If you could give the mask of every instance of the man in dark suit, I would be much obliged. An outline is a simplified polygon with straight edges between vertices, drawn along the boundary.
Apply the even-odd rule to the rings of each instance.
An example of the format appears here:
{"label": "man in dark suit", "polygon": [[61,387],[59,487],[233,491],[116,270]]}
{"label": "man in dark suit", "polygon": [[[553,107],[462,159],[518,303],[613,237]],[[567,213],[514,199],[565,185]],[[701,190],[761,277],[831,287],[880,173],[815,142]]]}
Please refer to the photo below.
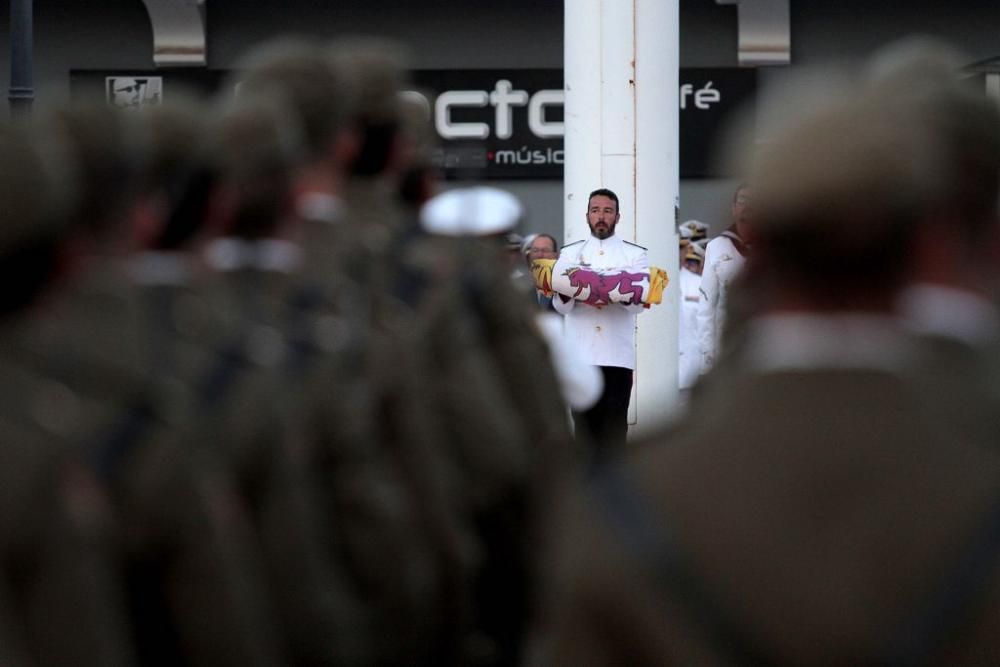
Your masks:
{"label": "man in dark suit", "polygon": [[946,154],[937,134],[917,115],[886,105],[873,91],[847,92],[837,103],[804,118],[762,149],[752,173],[758,207],[756,310],[736,353],[717,366],[714,379],[696,398],[695,415],[642,444],[626,464],[603,470],[572,494],[558,516],[562,532],[556,546],[552,604],[541,652],[551,664],[712,664],[992,663],[1000,659],[1000,596],[996,536],[1000,455],[962,441],[925,416],[905,377],[917,346],[892,316],[893,301],[908,270],[909,248],[919,217],[943,186],[940,165]]}

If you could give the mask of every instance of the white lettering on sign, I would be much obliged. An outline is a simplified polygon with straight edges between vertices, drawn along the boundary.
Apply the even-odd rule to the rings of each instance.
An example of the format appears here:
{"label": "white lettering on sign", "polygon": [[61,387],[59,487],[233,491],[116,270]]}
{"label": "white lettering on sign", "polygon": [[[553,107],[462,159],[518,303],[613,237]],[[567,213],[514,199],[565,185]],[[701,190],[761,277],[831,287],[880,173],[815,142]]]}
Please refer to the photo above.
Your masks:
{"label": "white lettering on sign", "polygon": [[518,150],[497,150],[493,159],[496,164],[518,164],[522,165],[537,164],[563,164],[565,153],[563,149],[555,149],[549,148],[545,150],[538,149],[532,150],[527,146],[523,146]]}
{"label": "white lettering on sign", "polygon": [[701,89],[695,90],[692,84],[687,83],[680,86],[680,109],[683,110],[687,109],[689,98],[694,97],[694,105],[697,109],[708,110],[712,104],[718,104],[721,100],[721,95],[719,91],[713,88],[713,82],[709,80]]}
{"label": "white lettering on sign", "polygon": [[514,130],[513,108],[528,105],[528,126],[535,135],[541,138],[558,138],[564,135],[564,124],[560,122],[551,122],[546,119],[546,108],[550,106],[563,105],[565,93],[561,90],[541,90],[530,96],[527,91],[515,89],[508,79],[497,80],[493,92],[478,90],[458,90],[441,93],[435,103],[435,127],[439,136],[444,139],[487,139],[491,131],[488,124],[480,122],[456,122],[451,119],[451,109],[457,107],[484,107],[488,104],[495,108],[495,136],[499,139],[511,139]]}
{"label": "white lettering on sign", "polygon": [[489,94],[485,91],[462,90],[445,92],[439,95],[435,103],[435,124],[438,134],[444,139],[485,139],[489,137],[490,129],[486,123],[476,122],[464,122],[460,123],[451,121],[450,113],[451,107],[485,107],[489,101]]}
{"label": "white lettering on sign", "polygon": [[[477,90],[452,90],[439,94],[434,104],[434,123],[438,135],[444,140],[467,139],[488,139],[492,133],[499,139],[506,140],[512,138],[514,131],[513,108],[527,106],[527,126],[535,137],[546,139],[564,137],[565,122],[548,121],[546,117],[547,108],[555,106],[563,106],[565,99],[565,91],[556,89],[544,89],[531,94],[524,90],[515,89],[511,81],[502,78],[496,82],[493,91]],[[689,83],[681,85],[679,91],[680,110],[686,110],[690,105],[699,110],[709,110],[712,106],[721,102],[721,92],[714,88],[713,80],[708,82],[698,89]],[[459,107],[482,108],[491,106],[495,108],[493,129],[487,122],[455,121],[451,119],[451,110]],[[413,90],[407,94],[420,95]]]}
{"label": "white lettering on sign", "polygon": [[549,106],[564,105],[565,93],[561,90],[542,90],[532,96],[528,110],[528,125],[532,132],[540,138],[554,138],[564,136],[564,123],[547,121],[545,115],[545,108]]}
{"label": "white lettering on sign", "polygon": [[711,104],[720,102],[720,95],[719,91],[712,88],[712,83],[710,80],[704,87],[696,92],[695,97],[695,106],[699,109],[708,110]]}
{"label": "white lettering on sign", "polygon": [[500,139],[509,139],[513,133],[512,106],[523,106],[530,100],[527,92],[523,90],[514,90],[510,81],[504,79],[497,81],[494,91],[489,96],[491,104],[495,107],[496,113],[496,137]]}

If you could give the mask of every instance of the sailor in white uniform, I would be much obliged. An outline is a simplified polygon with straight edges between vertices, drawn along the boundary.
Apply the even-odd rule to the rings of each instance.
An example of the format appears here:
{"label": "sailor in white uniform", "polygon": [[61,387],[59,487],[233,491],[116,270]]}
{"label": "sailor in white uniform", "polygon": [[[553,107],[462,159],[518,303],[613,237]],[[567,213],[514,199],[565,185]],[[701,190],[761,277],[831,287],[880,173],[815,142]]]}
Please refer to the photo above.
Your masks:
{"label": "sailor in white uniform", "polygon": [[681,245],[681,267],[678,280],[680,292],[680,309],[678,343],[679,352],[678,365],[678,385],[681,390],[691,389],[700,375],[701,361],[697,332],[697,313],[701,298],[701,277],[705,253],[704,245],[682,238]]}
{"label": "sailor in white uniform", "polygon": [[[627,417],[636,359],[635,336],[635,315],[643,310],[643,306],[614,304],[596,307],[557,294],[553,301],[554,309],[565,316],[565,343],[586,363],[599,367],[604,378],[604,391],[596,404],[586,411],[573,414],[578,437],[589,438],[594,447],[595,460],[624,446],[627,429]],[[588,199],[587,222],[592,234],[588,239],[565,246],[560,253],[559,264],[586,265],[595,270],[623,269],[638,273],[650,271],[646,249],[614,235],[620,216],[617,195],[608,189],[594,190]]]}
{"label": "sailor in white uniform", "polygon": [[750,223],[750,187],[742,183],[736,190],[732,206],[732,226],[707,244],[701,283],[701,297],[697,318],[699,349],[701,360],[701,372],[706,373],[713,365],[717,357],[726,314],[726,308],[729,285],[741,271],[746,260],[748,249],[746,238]]}

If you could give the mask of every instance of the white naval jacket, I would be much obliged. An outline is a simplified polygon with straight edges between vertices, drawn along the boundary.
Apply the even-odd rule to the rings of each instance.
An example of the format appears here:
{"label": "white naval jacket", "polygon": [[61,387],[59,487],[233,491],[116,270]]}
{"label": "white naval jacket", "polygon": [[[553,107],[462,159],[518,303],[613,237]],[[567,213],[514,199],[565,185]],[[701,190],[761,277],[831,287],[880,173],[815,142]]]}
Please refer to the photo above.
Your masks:
{"label": "white naval jacket", "polygon": [[697,333],[697,314],[701,297],[700,287],[701,281],[700,275],[682,266],[679,272],[678,282],[680,289],[680,312],[678,332],[678,346],[679,350],[678,367],[678,376],[679,388],[687,389],[693,386],[699,377],[701,370],[701,357],[699,351],[699,343]]}
{"label": "white naval jacket", "polygon": [[[633,305],[611,304],[600,308],[571,300],[565,304],[558,295],[553,298],[554,309],[565,316],[565,342],[584,362],[592,365],[635,369],[635,315],[645,309],[641,304]],[[554,270],[561,270],[560,265],[588,265],[595,270],[624,269],[633,272],[649,272],[647,249],[614,236],[602,240],[591,236],[586,240],[564,246]]]}
{"label": "white naval jacket", "polygon": [[702,365],[701,372],[706,373],[715,362],[724,325],[729,284],[736,278],[745,263],[745,259],[728,236],[720,235],[707,244],[703,272],[701,279],[701,299],[697,316],[698,339]]}

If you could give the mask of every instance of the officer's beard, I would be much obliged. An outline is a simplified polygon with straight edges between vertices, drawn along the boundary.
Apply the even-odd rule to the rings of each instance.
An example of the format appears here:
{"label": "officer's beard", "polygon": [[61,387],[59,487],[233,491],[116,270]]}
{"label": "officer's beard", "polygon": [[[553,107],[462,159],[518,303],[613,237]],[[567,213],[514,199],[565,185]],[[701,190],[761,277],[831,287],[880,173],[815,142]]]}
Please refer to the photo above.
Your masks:
{"label": "officer's beard", "polygon": [[607,239],[614,234],[615,224],[608,224],[594,223],[590,228],[592,235],[601,240]]}

